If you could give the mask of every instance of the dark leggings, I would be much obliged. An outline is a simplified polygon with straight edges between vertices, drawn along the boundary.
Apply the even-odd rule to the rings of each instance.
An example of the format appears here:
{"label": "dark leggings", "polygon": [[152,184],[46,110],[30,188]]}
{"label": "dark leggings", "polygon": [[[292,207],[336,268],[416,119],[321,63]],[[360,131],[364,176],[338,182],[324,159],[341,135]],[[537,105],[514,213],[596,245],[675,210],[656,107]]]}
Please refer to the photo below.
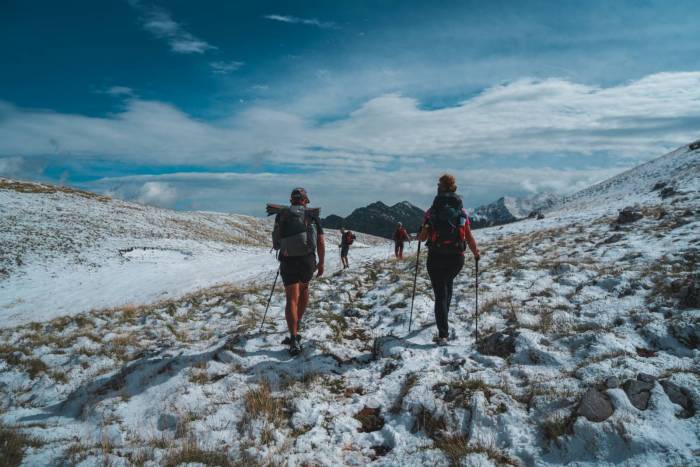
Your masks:
{"label": "dark leggings", "polygon": [[434,293],[435,298],[434,313],[440,339],[449,337],[448,320],[448,316],[453,290],[453,282],[455,278],[461,270],[464,264],[464,256],[460,255],[444,255],[428,253],[427,268]]}

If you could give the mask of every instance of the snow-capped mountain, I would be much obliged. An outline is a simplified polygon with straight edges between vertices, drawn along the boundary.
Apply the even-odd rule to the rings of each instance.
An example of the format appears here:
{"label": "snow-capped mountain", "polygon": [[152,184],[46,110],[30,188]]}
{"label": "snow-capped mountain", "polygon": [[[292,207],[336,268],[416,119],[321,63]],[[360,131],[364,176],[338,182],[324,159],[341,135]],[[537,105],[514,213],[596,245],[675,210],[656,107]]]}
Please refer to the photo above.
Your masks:
{"label": "snow-capped mountain", "polygon": [[[24,307],[22,325],[3,319],[0,337],[0,431],[25,465],[374,465],[378,466],[459,465],[696,465],[700,448],[700,281],[697,264],[700,259],[700,151],[684,148],[574,195],[549,209],[543,217],[474,231],[482,254],[478,290],[471,257],[456,280],[450,317],[451,339],[445,348],[434,345],[433,294],[421,254],[414,303],[411,296],[416,262],[389,259],[389,241],[350,251],[351,269],[334,272],[338,259],[323,277],[312,281],[310,307],[302,321],[303,354],[291,359],[281,341],[287,334],[284,316],[285,296],[280,287],[270,296],[271,277],[266,247],[217,240],[194,226],[220,225],[228,218],[134,207],[133,220],[121,201],[101,210],[98,199],[67,193],[28,193],[0,188],[0,212],[5,228],[19,221],[22,227],[0,232],[4,255],[29,243],[3,283],[24,288],[0,288],[4,318],[8,307]],[[243,283],[233,274],[224,283],[151,299],[120,285],[132,269],[110,271],[126,305],[104,310],[98,300],[113,284],[105,283],[89,293],[75,280],[51,291],[58,305],[72,287],[98,305],[72,316],[34,291],[41,281],[28,282],[27,264],[52,272],[44,280],[59,280],[64,270],[50,265],[55,261],[82,267],[81,281],[101,273],[110,251],[120,244],[220,249],[225,263],[249,257],[231,270],[258,268],[267,272]],[[23,228],[55,237],[67,221],[66,229],[87,246],[78,253],[49,237],[51,255],[34,234],[21,238]],[[184,281],[210,275],[207,261],[179,272]],[[151,258],[154,272],[168,271],[170,256],[151,256],[145,248],[138,258]],[[143,241],[127,243],[112,216],[122,216],[134,237],[145,236]],[[89,219],[116,226],[113,233],[93,238]],[[165,218],[187,220],[194,239],[170,224]],[[269,296],[273,299],[263,327],[261,322]],[[82,262],[82,258],[102,260],[98,268]],[[475,339],[477,290],[479,341]],[[81,212],[78,220],[61,212]],[[142,274],[139,282],[158,281]]]}
{"label": "snow-capped mountain", "polygon": [[557,195],[549,193],[540,193],[529,197],[521,198],[512,197],[508,196],[499,198],[495,202],[472,209],[468,209],[468,213],[471,221],[474,228],[480,228],[500,225],[520,220],[526,218],[534,213],[541,212],[548,209],[560,202],[561,197]]}

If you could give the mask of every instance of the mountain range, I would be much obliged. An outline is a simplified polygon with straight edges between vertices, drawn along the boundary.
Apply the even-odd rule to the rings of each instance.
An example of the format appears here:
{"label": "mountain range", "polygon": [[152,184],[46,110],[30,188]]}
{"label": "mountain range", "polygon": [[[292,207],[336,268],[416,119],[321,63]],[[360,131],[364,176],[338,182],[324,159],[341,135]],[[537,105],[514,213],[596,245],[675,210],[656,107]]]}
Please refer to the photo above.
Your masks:
{"label": "mountain range", "polygon": [[[422,222],[425,211],[405,200],[392,206],[378,201],[364,207],[356,209],[348,216],[344,218],[336,215],[330,215],[322,220],[322,224],[325,228],[338,229],[342,227],[350,230],[387,238],[391,238],[397,223],[401,222],[411,234],[417,232]],[[505,196],[491,203],[467,210],[473,228],[481,228],[505,224],[526,218],[534,213],[539,213],[554,206],[562,200],[560,196],[549,193],[541,193],[530,197],[520,198]]]}

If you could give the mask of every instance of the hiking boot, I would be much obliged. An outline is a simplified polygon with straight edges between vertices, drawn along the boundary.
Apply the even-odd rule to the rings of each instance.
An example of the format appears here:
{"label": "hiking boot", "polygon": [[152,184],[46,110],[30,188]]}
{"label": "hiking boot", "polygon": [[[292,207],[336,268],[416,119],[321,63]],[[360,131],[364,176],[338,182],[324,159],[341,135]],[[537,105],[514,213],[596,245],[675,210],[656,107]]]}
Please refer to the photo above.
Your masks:
{"label": "hiking boot", "polygon": [[296,339],[290,344],[289,349],[289,353],[291,356],[295,356],[301,353],[302,349],[298,339]]}
{"label": "hiking boot", "polygon": [[[281,343],[283,345],[288,345],[291,343],[291,339],[290,336],[286,336]],[[301,339],[301,336],[299,334],[296,336],[298,341],[299,340]]]}
{"label": "hiking boot", "polygon": [[301,351],[302,349],[303,351],[303,347],[301,343],[301,336],[299,333],[296,337],[296,341],[297,345]]}
{"label": "hiking boot", "polygon": [[439,339],[438,337],[437,344],[439,346],[447,346],[448,344],[448,339],[445,337],[440,337]]}

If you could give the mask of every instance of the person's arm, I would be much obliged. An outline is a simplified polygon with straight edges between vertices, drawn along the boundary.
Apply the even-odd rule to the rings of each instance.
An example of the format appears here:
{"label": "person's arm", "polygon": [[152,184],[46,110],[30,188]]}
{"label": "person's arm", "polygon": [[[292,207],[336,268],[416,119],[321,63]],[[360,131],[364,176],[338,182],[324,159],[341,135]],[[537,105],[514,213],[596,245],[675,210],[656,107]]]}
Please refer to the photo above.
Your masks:
{"label": "person's arm", "polygon": [[424,241],[428,239],[429,231],[429,225],[430,209],[428,209],[425,214],[421,228],[417,236],[417,240],[420,242]]}
{"label": "person's arm", "polygon": [[317,273],[317,277],[323,276],[324,271],[325,249],[325,237],[321,232],[318,236],[317,247],[318,260]]}

